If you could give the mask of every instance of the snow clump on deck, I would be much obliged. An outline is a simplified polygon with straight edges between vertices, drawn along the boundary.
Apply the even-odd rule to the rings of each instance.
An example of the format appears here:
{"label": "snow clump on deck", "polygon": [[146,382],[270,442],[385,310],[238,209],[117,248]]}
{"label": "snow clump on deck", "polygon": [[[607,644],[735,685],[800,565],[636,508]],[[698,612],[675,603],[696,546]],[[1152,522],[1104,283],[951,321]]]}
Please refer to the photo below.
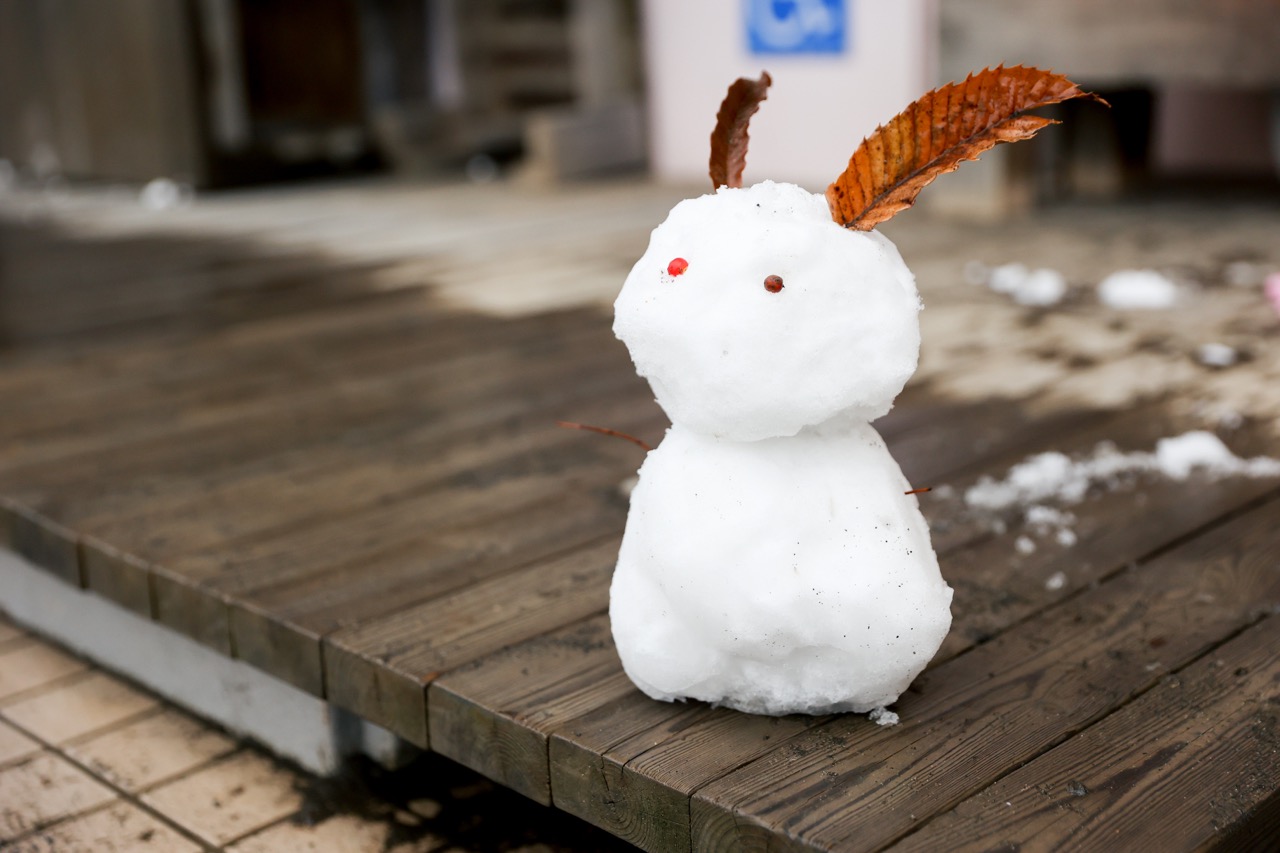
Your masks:
{"label": "snow clump on deck", "polygon": [[1112,273],[1102,280],[1098,286],[1098,294],[1101,301],[1109,307],[1125,310],[1156,310],[1171,308],[1179,300],[1179,288],[1173,281],[1156,271],[1148,269],[1138,270],[1123,270]]}
{"label": "snow clump on deck", "polygon": [[1215,434],[1205,431],[1190,431],[1182,435],[1158,440],[1154,451],[1122,453],[1109,443],[1100,444],[1088,458],[1074,461],[1064,454],[1054,451],[1038,454],[1011,468],[1003,481],[985,477],[965,492],[966,504],[979,509],[999,510],[1014,506],[1032,506],[1048,500],[1069,504],[1080,503],[1092,484],[1113,484],[1121,475],[1144,472],[1157,473],[1176,480],[1184,480],[1197,470],[1212,476],[1280,477],[1280,460],[1264,457],[1243,459],[1233,454]]}

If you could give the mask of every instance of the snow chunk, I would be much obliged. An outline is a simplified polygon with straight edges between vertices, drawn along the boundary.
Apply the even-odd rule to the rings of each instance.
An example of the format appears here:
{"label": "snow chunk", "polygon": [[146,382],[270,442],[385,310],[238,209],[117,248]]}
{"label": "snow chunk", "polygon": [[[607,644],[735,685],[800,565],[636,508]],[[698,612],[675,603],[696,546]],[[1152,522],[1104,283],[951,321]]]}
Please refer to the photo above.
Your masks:
{"label": "snow chunk", "polygon": [[1059,271],[1046,268],[1031,270],[1019,262],[996,267],[990,271],[988,286],[994,291],[1008,295],[1018,304],[1027,306],[1046,307],[1059,303],[1065,295],[1067,288],[1065,279]]}
{"label": "snow chunk", "polygon": [[879,707],[872,710],[868,715],[870,720],[880,726],[894,726],[899,724],[900,719],[898,714],[883,707]]}
{"label": "snow chunk", "polygon": [[1196,357],[1200,363],[1211,367],[1224,368],[1234,365],[1238,359],[1238,354],[1235,349],[1225,344],[1213,342],[1204,344],[1197,348]]}
{"label": "snow chunk", "polygon": [[1047,591],[1058,591],[1065,587],[1067,580],[1065,573],[1061,571],[1057,571],[1047,579],[1044,586]]}
{"label": "snow chunk", "polygon": [[1262,457],[1245,460],[1235,456],[1216,435],[1205,431],[1191,431],[1180,436],[1161,439],[1153,452],[1120,453],[1110,444],[1099,445],[1090,457],[1077,461],[1055,451],[1038,454],[1011,468],[1003,480],[998,481],[986,475],[966,491],[965,500],[970,507],[997,511],[1013,506],[1035,504],[1052,499],[1068,504],[1080,503],[1093,483],[1109,483],[1122,474],[1136,472],[1155,472],[1176,480],[1185,480],[1196,469],[1213,476],[1280,477],[1280,460]]}
{"label": "snow chunk", "polygon": [[1117,271],[1107,276],[1098,286],[1099,297],[1103,303],[1113,308],[1146,310],[1171,308],[1178,300],[1178,287],[1174,282],[1152,269]]}
{"label": "snow chunk", "polygon": [[[648,248],[629,275],[615,304],[614,333],[626,344],[639,374],[648,379],[658,402],[673,422],[705,435],[747,441],[794,435],[804,428],[831,422],[870,421],[884,414],[917,366],[920,302],[913,277],[891,242],[877,233],[850,231],[832,222],[825,198],[793,185],[766,182],[744,189],[727,189],[678,203],[652,235]],[[782,290],[770,293],[763,283],[772,274],[784,280]],[[668,265],[678,257],[688,262],[679,275],[668,274]]]}
{"label": "snow chunk", "polygon": [[178,183],[168,178],[155,178],[147,183],[139,193],[139,201],[142,206],[155,211],[169,210],[189,205],[192,197],[192,191],[190,186]]}

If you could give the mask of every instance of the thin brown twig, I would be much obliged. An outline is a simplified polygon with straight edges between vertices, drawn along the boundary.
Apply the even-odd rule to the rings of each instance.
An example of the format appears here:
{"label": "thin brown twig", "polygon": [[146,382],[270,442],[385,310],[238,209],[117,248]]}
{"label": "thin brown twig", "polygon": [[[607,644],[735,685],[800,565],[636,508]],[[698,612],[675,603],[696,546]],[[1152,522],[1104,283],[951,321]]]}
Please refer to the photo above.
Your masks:
{"label": "thin brown twig", "polygon": [[560,427],[588,431],[623,439],[637,445],[647,452],[654,448],[641,439],[623,432],[609,428],[589,425],[573,422],[558,420],[555,424]]}
{"label": "thin brown twig", "polygon": [[933,487],[921,487],[904,492],[905,495],[910,495],[923,493],[930,492]]}

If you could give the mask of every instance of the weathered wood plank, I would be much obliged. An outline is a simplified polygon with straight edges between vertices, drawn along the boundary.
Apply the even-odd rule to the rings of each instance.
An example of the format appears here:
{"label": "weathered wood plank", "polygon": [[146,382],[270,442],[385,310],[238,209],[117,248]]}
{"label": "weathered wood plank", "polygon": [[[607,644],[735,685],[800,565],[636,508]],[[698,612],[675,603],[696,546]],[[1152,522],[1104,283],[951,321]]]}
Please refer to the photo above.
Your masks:
{"label": "weathered wood plank", "polygon": [[[956,589],[953,627],[933,664],[938,664],[1070,593],[1202,526],[1275,488],[1273,481],[1231,480],[1140,493],[1145,505],[1133,493],[1119,492],[1101,496],[1075,527],[1080,540],[1072,550],[1051,544],[1030,555],[1018,555],[1012,545],[1016,531],[978,541],[976,523],[952,523],[938,540],[944,573]],[[642,696],[624,697],[553,737],[553,787],[563,808],[616,833],[635,832],[627,839],[663,850],[679,843],[679,829],[671,824],[667,836],[634,815],[678,811],[680,798],[770,746],[746,729],[730,728],[716,739],[716,749],[683,754],[684,744],[701,736],[701,727],[717,727],[718,715],[703,707],[703,720],[685,720],[680,734],[661,747],[648,741],[662,734]],[[1168,427],[1142,410],[1120,415],[1104,425],[1072,435],[1063,449],[1090,449],[1100,438],[1125,436],[1124,443],[1147,446]],[[609,774],[631,775],[641,765],[654,775],[653,798],[639,807],[621,802]],[[1067,577],[1059,591],[1046,589],[1046,581],[1060,571]],[[956,512],[942,504],[924,504],[932,520],[934,511]],[[667,711],[672,721],[687,715],[681,708]],[[814,727],[821,721],[800,721],[796,730]],[[647,764],[634,761],[645,752]],[[925,674],[912,689],[928,681]]]}
{"label": "weathered wood plank", "polygon": [[[405,362],[401,352],[367,374],[343,375],[318,371],[293,377],[294,387],[288,392],[232,398],[221,405],[195,406],[187,411],[172,412],[146,427],[116,431],[92,427],[67,443],[51,442],[31,447],[13,443],[10,464],[0,471],[0,481],[6,493],[39,509],[60,493],[65,495],[75,486],[105,489],[140,470],[152,475],[187,473],[202,459],[225,463],[252,453],[279,452],[314,431],[331,432],[335,424],[350,424],[409,410],[404,401],[419,401],[436,388],[465,386],[468,380],[489,386],[527,368],[531,359],[565,358],[567,364],[581,363],[598,353],[601,331],[590,327],[547,338],[536,326],[519,336],[513,331],[503,344],[476,351],[455,352],[448,357]],[[86,469],[94,473],[94,480],[84,482]]]}
{"label": "weathered wood plank", "polygon": [[[70,524],[127,545],[139,529],[150,532],[148,555],[156,559],[208,546],[208,526],[190,516],[211,514],[226,522],[230,513],[240,512],[247,522],[262,521],[262,509],[289,499],[275,490],[294,488],[311,490],[313,496],[303,504],[321,501],[327,492],[326,479],[342,478],[346,489],[361,483],[368,490],[387,477],[411,478],[414,466],[430,461],[438,467],[459,451],[475,452],[500,444],[519,444],[522,432],[549,428],[555,417],[582,398],[612,402],[642,399],[639,384],[613,370],[590,368],[569,373],[563,361],[504,373],[501,379],[476,380],[463,373],[414,397],[388,403],[386,408],[356,409],[292,432],[294,442],[276,452],[273,446],[255,454],[251,446],[229,458],[189,458],[187,471],[153,473],[144,470],[133,476],[137,485],[131,492],[127,483],[110,492],[83,497],[63,510]],[[163,544],[156,543],[155,531],[164,531]],[[235,535],[225,529],[216,541]],[[571,380],[553,384],[555,376]]]}
{"label": "weathered wood plank", "polygon": [[1209,848],[1263,850],[1280,842],[1280,811],[1271,806],[1280,794],[1280,618],[1270,616],[1184,670],[1163,677],[1148,693],[935,819],[891,848],[895,853],[990,850],[995,838],[1011,849],[1031,850],[1080,849],[1159,849],[1171,853]]}
{"label": "weathered wood plank", "polygon": [[26,558],[35,565],[77,587],[83,585],[76,534],[41,514],[33,511],[17,502],[0,495],[0,544]]}
{"label": "weathered wood plank", "polygon": [[1280,604],[1280,532],[1273,523],[1279,505],[1273,500],[1142,566],[1124,572],[929,672],[922,690],[907,693],[898,703],[903,723],[885,730],[860,717],[841,717],[800,736],[699,790],[692,801],[693,846],[707,850],[738,849],[770,836],[771,849],[878,849],[910,833],[919,821],[950,808],[1019,765],[1038,756],[1150,688],[1166,672],[1180,668],[1257,620],[1258,614]]}
{"label": "weathered wood plank", "polygon": [[[207,615],[205,598],[235,599],[274,614],[277,622],[309,625],[298,636],[318,661],[318,637],[341,624],[412,604],[498,569],[524,551],[547,553],[598,536],[603,528],[619,525],[626,509],[612,497],[620,480],[635,467],[637,451],[630,446],[560,430],[551,425],[540,430],[535,442],[516,441],[485,449],[489,460],[483,465],[461,453],[434,456],[434,461],[404,469],[411,477],[397,494],[396,479],[389,470],[368,497],[339,482],[332,499],[316,506],[314,501],[273,535],[241,540],[218,552],[192,554],[169,560],[154,581],[157,619],[180,630]],[[662,418],[649,403],[639,415],[614,421],[627,429],[639,424],[657,429]],[[318,663],[310,665],[307,685],[317,685]],[[621,405],[634,408],[636,402],[628,396]]]}
{"label": "weathered wood plank", "polygon": [[610,638],[607,615],[602,614],[509,648],[439,678],[429,686],[430,738],[432,748],[542,803],[552,803],[547,768],[547,736],[556,725],[581,714],[608,695],[618,696],[635,690],[623,674]]}
{"label": "weathered wood plank", "polygon": [[428,746],[426,688],[435,676],[512,645],[553,632],[604,610],[621,532],[615,529],[587,546],[469,586],[383,620],[336,632],[325,639],[324,659],[329,700],[400,733],[410,732],[415,743]]}

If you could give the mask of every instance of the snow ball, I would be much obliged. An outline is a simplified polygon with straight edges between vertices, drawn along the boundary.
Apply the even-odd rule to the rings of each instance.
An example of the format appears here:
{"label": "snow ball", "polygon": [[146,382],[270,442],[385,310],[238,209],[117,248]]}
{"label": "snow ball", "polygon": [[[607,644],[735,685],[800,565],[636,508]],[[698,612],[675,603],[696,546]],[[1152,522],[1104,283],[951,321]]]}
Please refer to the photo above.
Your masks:
{"label": "snow ball", "polygon": [[[703,434],[743,441],[794,435],[804,428],[829,422],[870,421],[886,413],[917,365],[920,301],[913,278],[893,245],[879,233],[845,230],[831,220],[825,199],[794,185],[766,182],[748,188],[728,189],[679,203],[652,233],[648,248],[629,275],[615,304],[614,332],[626,344],[639,374],[649,380],[657,401],[673,422]],[[765,283],[770,276],[781,277],[782,288],[772,292]]]}
{"label": "snow ball", "polygon": [[1046,268],[1031,270],[1018,262],[997,267],[991,270],[988,282],[989,287],[994,291],[1009,295],[1016,303],[1027,306],[1046,307],[1059,303],[1065,295],[1067,288],[1065,279],[1059,271]]}
{"label": "snow ball", "polygon": [[1019,288],[1011,294],[1015,302],[1022,305],[1041,307],[1047,307],[1059,303],[1065,295],[1067,288],[1065,278],[1058,271],[1050,269],[1038,269],[1031,273]]}
{"label": "snow ball", "polygon": [[149,210],[159,211],[177,208],[189,203],[191,195],[191,190],[189,186],[183,185],[167,178],[157,178],[148,182],[139,193],[139,202]]}
{"label": "snow ball", "polygon": [[1235,349],[1225,344],[1215,342],[1204,344],[1197,348],[1196,353],[1197,361],[1206,366],[1218,368],[1224,368],[1234,365],[1239,357]]}
{"label": "snow ball", "polygon": [[879,707],[872,710],[868,715],[870,720],[880,726],[894,726],[899,724],[900,719],[898,714],[883,707]]}
{"label": "snow ball", "polygon": [[1057,571],[1046,580],[1044,586],[1047,591],[1057,591],[1063,589],[1067,582],[1067,577],[1063,571]]}
{"label": "snow ball", "polygon": [[1107,276],[1097,287],[1100,300],[1109,307],[1126,310],[1149,310],[1170,308],[1178,301],[1178,287],[1173,281],[1153,269],[1117,271]]}
{"label": "snow ball", "polygon": [[992,268],[989,273],[988,284],[989,288],[995,292],[1008,294],[1014,292],[1030,275],[1029,267],[1021,263],[1011,263]]}
{"label": "snow ball", "polygon": [[698,699],[756,714],[866,712],[892,704],[932,658],[949,629],[952,592],[940,575],[925,521],[905,479],[874,428],[864,423],[844,435],[818,436],[808,432],[792,437],[739,443],[703,435],[676,424],[645,460],[635,489],[610,593],[610,619],[617,649],[627,675],[646,694],[658,700]]}

